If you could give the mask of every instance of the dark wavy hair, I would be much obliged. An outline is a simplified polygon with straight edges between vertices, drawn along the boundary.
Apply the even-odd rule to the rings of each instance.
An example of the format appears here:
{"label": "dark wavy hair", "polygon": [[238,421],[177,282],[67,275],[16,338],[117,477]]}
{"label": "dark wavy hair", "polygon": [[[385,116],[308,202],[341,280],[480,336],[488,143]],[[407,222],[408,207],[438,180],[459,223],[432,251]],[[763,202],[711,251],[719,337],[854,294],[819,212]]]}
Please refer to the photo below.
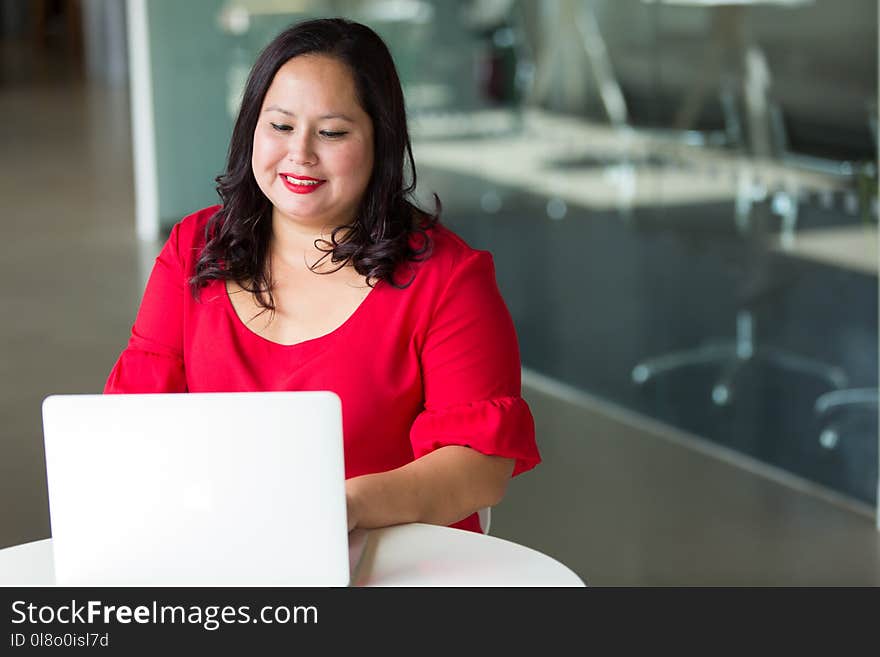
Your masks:
{"label": "dark wavy hair", "polygon": [[[415,273],[402,285],[393,279],[399,264],[429,258],[432,244],[427,232],[438,221],[441,205],[435,194],[436,209],[432,215],[418,208],[410,198],[416,186],[416,173],[408,130],[402,88],[390,53],[381,38],[367,26],[340,18],[307,20],[286,29],[261,52],[251,71],[244,90],[240,110],[232,132],[225,172],[216,178],[216,188],[223,205],[206,224],[206,246],[197,261],[190,285],[194,297],[210,280],[234,280],[253,295],[260,306],[269,311],[275,310],[268,256],[271,237],[272,206],[258,186],[252,171],[253,136],[266,93],[280,67],[291,58],[307,54],[321,54],[334,57],[346,64],[353,76],[359,101],[372,121],[374,136],[374,169],[352,223],[333,229],[330,240],[318,239],[314,244],[325,255],[310,267],[313,271],[329,255],[336,268],[325,273],[334,273],[350,262],[371,287],[381,279],[400,289],[410,285]],[[410,171],[408,179],[404,176],[407,163]]]}

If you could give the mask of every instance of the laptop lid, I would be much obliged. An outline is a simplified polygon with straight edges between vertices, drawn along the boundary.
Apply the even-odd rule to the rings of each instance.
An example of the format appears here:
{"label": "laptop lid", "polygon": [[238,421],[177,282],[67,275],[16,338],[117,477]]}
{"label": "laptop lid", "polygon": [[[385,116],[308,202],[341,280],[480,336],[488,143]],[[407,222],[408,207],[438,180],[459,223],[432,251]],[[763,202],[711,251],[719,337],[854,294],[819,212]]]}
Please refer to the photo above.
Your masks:
{"label": "laptop lid", "polygon": [[331,392],[269,392],[127,395],[55,395],[43,400],[43,422],[51,525],[57,583],[62,585],[345,586],[350,582],[340,398]]}

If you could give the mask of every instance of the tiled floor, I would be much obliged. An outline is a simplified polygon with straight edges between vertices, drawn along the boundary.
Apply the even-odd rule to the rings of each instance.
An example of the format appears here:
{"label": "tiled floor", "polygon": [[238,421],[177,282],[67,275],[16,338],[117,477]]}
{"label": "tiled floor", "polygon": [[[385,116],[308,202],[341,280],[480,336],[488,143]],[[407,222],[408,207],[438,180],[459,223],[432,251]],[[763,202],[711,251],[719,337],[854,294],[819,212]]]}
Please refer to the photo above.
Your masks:
{"label": "tiled floor", "polygon": [[[880,539],[871,517],[773,480],[689,446],[661,427],[621,413],[576,392],[559,392],[538,376],[525,391],[536,418],[545,463],[511,483],[507,499],[495,510],[492,532],[557,556],[593,585],[808,584],[880,585]],[[0,323],[0,427],[0,547],[49,536],[49,530],[39,412],[42,397],[57,392],[97,392],[126,339],[142,288],[143,266],[158,246],[135,243],[127,98],[126,91],[87,86],[45,67],[39,83],[21,74],[0,76],[0,193],[4,239],[0,259],[4,321]]]}
{"label": "tiled floor", "polygon": [[733,452],[719,452],[706,441],[680,433],[530,373],[524,393],[534,412],[544,463],[511,482],[505,501],[493,511],[492,533],[548,553],[573,568],[588,584],[602,586],[675,585],[772,586],[880,585],[880,536],[870,518],[802,491],[758,472]]}

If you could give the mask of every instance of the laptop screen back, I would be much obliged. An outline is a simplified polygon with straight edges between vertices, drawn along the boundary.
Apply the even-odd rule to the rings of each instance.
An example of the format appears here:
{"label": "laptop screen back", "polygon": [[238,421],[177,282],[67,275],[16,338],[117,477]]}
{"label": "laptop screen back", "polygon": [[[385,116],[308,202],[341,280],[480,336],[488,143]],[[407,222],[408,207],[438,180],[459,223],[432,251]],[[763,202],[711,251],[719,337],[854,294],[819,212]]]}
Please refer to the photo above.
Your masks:
{"label": "laptop screen back", "polygon": [[43,404],[44,437],[56,578],[61,585],[347,586],[349,564],[340,399],[330,392],[273,392],[129,395],[61,395],[48,397]]}

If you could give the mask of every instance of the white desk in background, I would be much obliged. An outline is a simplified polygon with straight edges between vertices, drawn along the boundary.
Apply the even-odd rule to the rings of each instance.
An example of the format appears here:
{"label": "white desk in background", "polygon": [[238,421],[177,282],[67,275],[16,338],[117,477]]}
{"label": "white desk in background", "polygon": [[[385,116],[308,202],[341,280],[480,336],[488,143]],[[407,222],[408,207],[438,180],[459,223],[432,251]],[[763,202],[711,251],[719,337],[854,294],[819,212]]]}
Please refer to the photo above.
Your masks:
{"label": "white desk in background", "polygon": [[800,231],[789,248],[776,247],[785,254],[876,276],[880,262],[880,247],[878,247],[878,230],[875,223],[839,227],[819,228]]}
{"label": "white desk in background", "polygon": [[[601,211],[735,201],[740,191],[740,180],[745,174],[769,189],[802,189],[817,193],[843,191],[847,188],[839,176],[796,168],[774,159],[750,157],[716,148],[689,144],[636,130],[620,130],[595,122],[536,109],[520,111],[496,110],[418,115],[412,122],[414,152],[417,164],[481,180],[488,189],[523,189],[540,196],[559,199],[575,207]],[[609,164],[589,165],[590,159]]]}
{"label": "white desk in background", "polygon": [[[355,573],[354,585],[375,587],[406,586],[516,586],[581,587],[585,585],[573,571],[550,557],[532,549],[498,538],[466,531],[416,523],[385,528],[371,531],[360,563]],[[55,581],[51,538],[0,550],[0,586],[54,586]]]}

